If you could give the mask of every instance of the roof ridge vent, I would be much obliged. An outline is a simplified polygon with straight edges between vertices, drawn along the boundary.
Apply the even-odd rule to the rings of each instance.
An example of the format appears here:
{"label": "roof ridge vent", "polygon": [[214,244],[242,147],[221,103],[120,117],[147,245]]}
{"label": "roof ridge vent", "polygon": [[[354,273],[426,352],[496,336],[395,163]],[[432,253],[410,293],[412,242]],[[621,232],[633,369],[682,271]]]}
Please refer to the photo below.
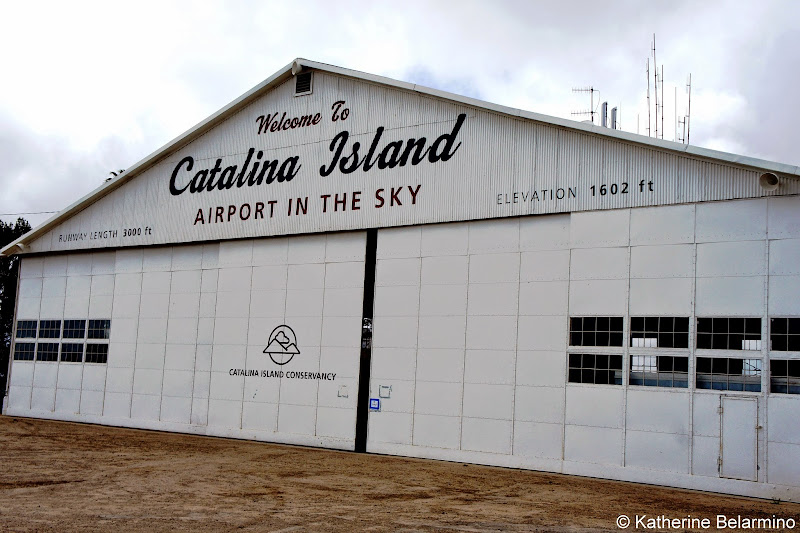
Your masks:
{"label": "roof ridge vent", "polygon": [[298,73],[295,77],[296,84],[295,89],[295,96],[307,95],[312,93],[312,78],[313,72],[309,71]]}

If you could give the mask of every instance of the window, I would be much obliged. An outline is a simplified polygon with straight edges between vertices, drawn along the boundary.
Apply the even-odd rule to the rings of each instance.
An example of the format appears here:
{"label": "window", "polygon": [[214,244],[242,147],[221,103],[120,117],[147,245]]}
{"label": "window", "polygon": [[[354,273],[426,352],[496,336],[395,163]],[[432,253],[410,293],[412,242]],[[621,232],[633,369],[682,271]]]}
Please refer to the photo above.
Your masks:
{"label": "window", "polygon": [[110,320],[89,320],[88,328],[88,332],[87,339],[109,339],[110,324]]}
{"label": "window", "polygon": [[21,343],[16,343],[14,349],[14,360],[20,360],[33,361],[34,359],[35,343],[29,342],[23,342]]}
{"label": "window", "polygon": [[602,346],[623,347],[623,317],[570,317],[570,346]]}
{"label": "window", "polygon": [[37,332],[37,321],[33,320],[22,320],[17,322],[16,338],[36,338]]}
{"label": "window", "polygon": [[38,343],[37,348],[36,361],[58,361],[59,345],[58,343]]}
{"label": "window", "polygon": [[689,317],[631,317],[630,347],[662,348],[689,348]]}
{"label": "window", "polygon": [[63,333],[62,337],[70,339],[83,339],[86,334],[86,320],[64,320]]}
{"label": "window", "polygon": [[770,336],[771,344],[770,349],[774,351],[800,351],[800,318],[771,318]]}
{"label": "window", "polygon": [[41,320],[39,323],[39,338],[59,338],[61,335],[61,320]]}
{"label": "window", "polygon": [[688,388],[688,357],[672,356],[640,355],[631,355],[630,385]]}
{"label": "window", "polygon": [[107,363],[108,351],[108,344],[102,344],[90,343],[86,345],[86,354],[85,363]]}
{"label": "window", "polygon": [[61,362],[82,362],[83,360],[84,343],[61,343]]}
{"label": "window", "polygon": [[697,357],[697,366],[696,385],[698,389],[725,390],[761,392],[761,359],[719,358]]}
{"label": "window", "polygon": [[[14,360],[59,361],[59,351],[61,361],[77,363],[83,362],[100,363],[107,363],[108,353],[108,343],[103,343],[102,339],[108,339],[110,331],[110,320],[104,319],[64,319],[62,331],[62,320],[22,320],[17,322],[16,337],[36,339],[38,325],[38,339],[47,339],[49,342],[16,342],[14,348]],[[89,344],[83,340],[87,338],[92,339],[100,339],[102,341]]]}
{"label": "window", "polygon": [[618,385],[622,385],[622,355],[592,354],[569,354],[569,360],[568,381],[572,383],[608,384]]}
{"label": "window", "polygon": [[800,360],[786,360],[774,359],[770,361],[770,393],[800,394]]}
{"label": "window", "polygon": [[744,350],[761,350],[761,318],[729,318],[697,318],[697,349]]}

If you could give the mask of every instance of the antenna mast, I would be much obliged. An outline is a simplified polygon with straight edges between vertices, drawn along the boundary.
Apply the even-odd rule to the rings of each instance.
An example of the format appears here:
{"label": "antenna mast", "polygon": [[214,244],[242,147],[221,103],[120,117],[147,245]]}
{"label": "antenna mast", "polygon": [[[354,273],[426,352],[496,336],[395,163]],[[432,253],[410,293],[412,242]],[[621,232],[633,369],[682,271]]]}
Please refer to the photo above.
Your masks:
{"label": "antenna mast", "polygon": [[687,87],[688,91],[688,110],[686,120],[686,143],[689,144],[690,123],[691,105],[691,72],[689,75]]}
{"label": "antenna mast", "polygon": [[659,111],[658,88],[658,69],[656,57],[655,33],[653,39],[652,49],[654,62],[654,87],[655,109],[655,137],[658,138],[658,115]]}
{"label": "antenna mast", "polygon": [[650,99],[649,70],[649,56],[647,62],[646,72],[647,82],[647,98],[648,120],[648,125],[647,127],[648,137],[651,136],[651,127],[650,123],[651,113]]}
{"label": "antenna mast", "polygon": [[664,67],[662,63],[661,70],[661,88],[662,92],[661,105],[661,118],[662,122],[661,127],[661,137],[663,141],[664,135],[664,105],[665,101],[664,94]]}
{"label": "antenna mast", "polygon": [[575,111],[570,113],[573,115],[589,115],[591,120],[592,124],[594,124],[594,116],[596,112],[594,104],[594,94],[595,92],[599,93],[599,90],[594,89],[593,85],[588,87],[576,88],[571,89],[574,92],[586,92],[590,93],[590,107],[588,111]]}

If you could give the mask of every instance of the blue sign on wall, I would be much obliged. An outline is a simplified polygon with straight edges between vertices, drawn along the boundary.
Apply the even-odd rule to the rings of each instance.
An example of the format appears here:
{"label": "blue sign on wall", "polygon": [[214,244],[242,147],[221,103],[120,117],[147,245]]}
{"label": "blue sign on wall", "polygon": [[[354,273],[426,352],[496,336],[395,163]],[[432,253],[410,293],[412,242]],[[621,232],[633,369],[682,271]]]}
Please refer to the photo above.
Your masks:
{"label": "blue sign on wall", "polygon": [[369,409],[372,411],[380,411],[380,399],[378,398],[370,398],[369,403]]}

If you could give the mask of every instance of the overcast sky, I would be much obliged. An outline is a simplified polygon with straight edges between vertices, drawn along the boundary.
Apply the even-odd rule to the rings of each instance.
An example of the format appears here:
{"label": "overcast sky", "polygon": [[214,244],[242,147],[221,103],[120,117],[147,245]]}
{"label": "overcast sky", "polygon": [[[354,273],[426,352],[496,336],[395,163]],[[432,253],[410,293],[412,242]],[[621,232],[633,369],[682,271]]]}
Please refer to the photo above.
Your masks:
{"label": "overcast sky", "polygon": [[[647,135],[646,64],[655,32],[658,64],[664,66],[664,139],[675,139],[674,115],[686,115],[686,79],[692,73],[691,144],[800,166],[797,129],[800,119],[800,2],[793,1],[554,1],[290,1],[187,2],[153,1],[49,2],[0,0],[0,42],[2,74],[0,86],[0,219],[11,222],[20,212],[59,211],[101,184],[111,170],[127,168],[276,72],[296,56],[442,89],[517,108],[578,120],[570,112],[589,108],[589,95],[573,93],[573,87],[594,86],[602,99],[621,109],[621,129]],[[24,215],[36,225],[52,215]]]}

